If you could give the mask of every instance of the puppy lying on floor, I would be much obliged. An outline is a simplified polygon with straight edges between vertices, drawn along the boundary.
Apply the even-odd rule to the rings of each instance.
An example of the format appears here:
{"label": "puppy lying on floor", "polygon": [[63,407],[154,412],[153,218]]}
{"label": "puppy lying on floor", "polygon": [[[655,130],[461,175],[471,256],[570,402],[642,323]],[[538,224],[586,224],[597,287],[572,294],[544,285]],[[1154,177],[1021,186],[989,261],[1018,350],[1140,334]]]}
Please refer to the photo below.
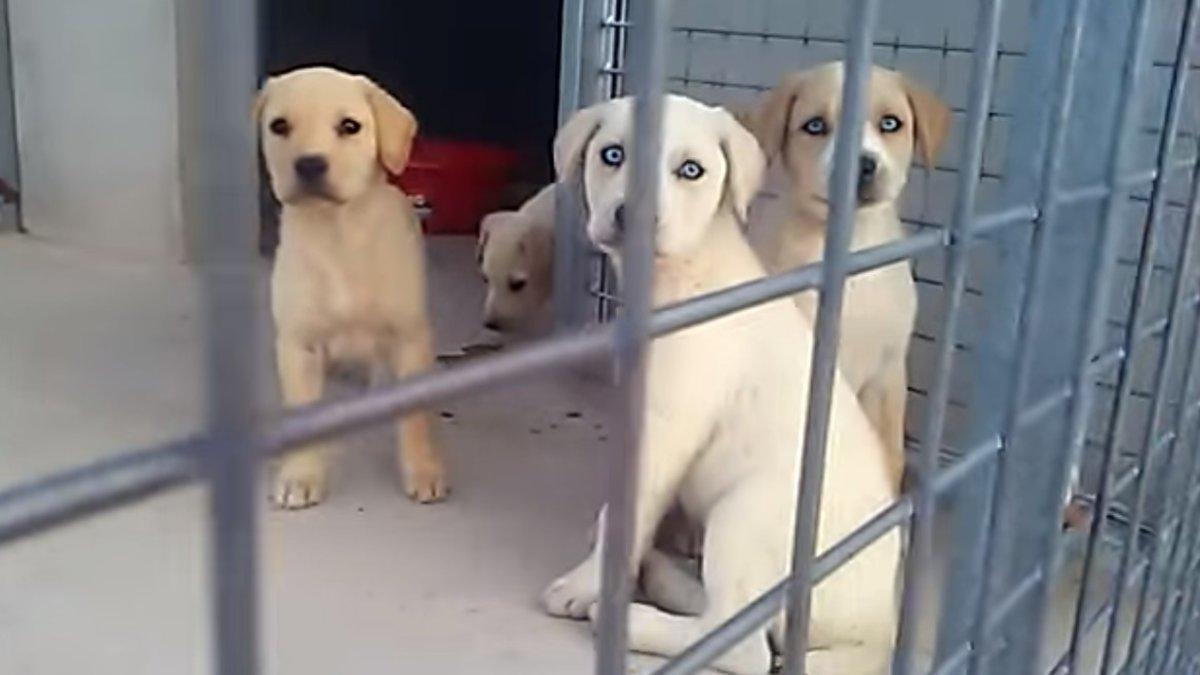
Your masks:
{"label": "puppy lying on floor", "polygon": [[[306,68],[268,79],[254,107],[274,193],[282,204],[281,235],[271,282],[271,302],[276,331],[276,357],[283,398],[288,406],[308,404],[320,399],[328,370],[338,361],[365,363],[402,377],[428,370],[433,364],[432,335],[427,307],[423,242],[419,224],[407,197],[386,181],[387,172],[400,174],[407,162],[417,124],[411,113],[369,79],[326,68]],[[406,494],[420,503],[441,499],[447,492],[444,466],[431,438],[430,423],[425,413],[413,413],[399,420],[397,458]],[[318,443],[284,459],[270,495],[277,506],[293,509],[319,504],[327,492],[328,443]]]}
{"label": "puppy lying on floor", "polygon": [[[675,656],[788,574],[813,332],[791,301],[781,299],[658,339],[651,344],[647,369],[645,425],[639,456],[637,501],[630,575],[637,571],[651,545],[656,527],[675,500],[704,528],[702,576],[707,605],[698,617],[676,616],[644,603],[631,606],[629,637],[632,650]],[[738,226],[759,186],[764,162],[755,139],[728,112],[673,95],[664,102],[663,159],[655,243],[654,306],[659,307],[761,277],[765,272]],[[892,531],[815,588],[808,672],[844,675],[886,672],[893,638],[899,537]],[[632,100],[619,99],[578,112],[560,131],[554,145],[560,181],[581,188],[588,210],[588,237],[612,255],[617,255],[622,232],[627,173],[624,165],[631,138]],[[887,505],[893,492],[880,440],[846,383],[839,376],[835,384],[818,549],[822,551]],[[550,614],[581,618],[593,613],[600,589],[599,546],[577,567],[545,590],[542,601]],[[732,673],[767,673],[772,663],[770,644],[782,645],[782,614],[721,657],[714,665]]]}
{"label": "puppy lying on floor", "polygon": [[[544,317],[546,307],[553,294],[554,235],[556,217],[554,192],[555,184],[543,188],[515,211],[499,211],[486,215],[481,222],[476,252],[476,261],[487,287],[484,309],[484,326],[491,330],[505,332],[527,328]],[[739,122],[750,129],[756,110],[755,106],[725,106]]]}
{"label": "puppy lying on floor", "polygon": [[[778,198],[763,197],[751,212],[750,239],[769,270],[776,273],[819,261],[823,254],[828,208],[828,185],[832,162],[834,130],[841,110],[843,65],[830,63],[789,75],[769,94],[750,122],[771,163],[771,187],[781,190]],[[917,310],[916,290],[907,260],[847,279],[838,364],[867,414],[884,439],[897,488],[904,470],[904,428],[907,393],[906,357]],[[951,111],[937,96],[898,72],[875,67],[870,78],[868,112],[862,137],[857,207],[850,248],[860,250],[903,238],[897,205],[915,151],[926,166],[932,166],[949,128]],[[809,292],[797,295],[797,302],[808,317],[815,317],[817,293]]]}
{"label": "puppy lying on floor", "polygon": [[505,332],[529,327],[543,317],[553,291],[553,268],[555,213],[554,183],[545,187],[515,211],[500,211],[489,214],[482,219],[476,251],[476,260],[487,287],[484,308],[484,326],[491,330]]}

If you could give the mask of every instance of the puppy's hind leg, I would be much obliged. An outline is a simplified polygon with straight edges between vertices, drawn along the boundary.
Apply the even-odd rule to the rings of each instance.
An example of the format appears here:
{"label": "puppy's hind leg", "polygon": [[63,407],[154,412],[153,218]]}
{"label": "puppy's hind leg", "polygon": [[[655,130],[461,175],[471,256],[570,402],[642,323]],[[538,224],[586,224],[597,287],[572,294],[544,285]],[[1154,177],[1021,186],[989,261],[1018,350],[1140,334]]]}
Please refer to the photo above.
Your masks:
{"label": "puppy's hind leg", "polygon": [[[781,548],[779,554],[766,548],[771,540],[751,506],[759,492],[749,485],[729,495],[711,511],[705,530],[703,574],[707,603],[705,611],[698,618],[675,616],[646,605],[632,605],[629,620],[629,639],[631,650],[671,657],[679,654],[694,642],[729,619],[781,579],[786,570],[780,555],[787,542],[776,542]],[[712,666],[728,673],[762,675],[769,672],[773,661],[765,630],[756,630],[717,659]]]}
{"label": "puppy's hind leg", "polygon": [[[632,577],[639,572],[644,555],[653,543],[653,536],[659,524],[676,497],[681,480],[707,429],[697,425],[683,426],[652,412],[646,417],[641,450],[638,454],[637,492],[628,572]],[[587,558],[568,573],[552,582],[542,593],[542,605],[550,615],[582,619],[586,617],[600,595],[600,573],[606,516],[603,508],[598,521],[596,542]]]}
{"label": "puppy's hind leg", "polygon": [[645,554],[641,569],[641,587],[648,599],[656,606],[674,614],[689,616],[698,616],[704,611],[706,600],[702,583],[692,572],[684,567],[684,563],[655,548],[650,548]]}

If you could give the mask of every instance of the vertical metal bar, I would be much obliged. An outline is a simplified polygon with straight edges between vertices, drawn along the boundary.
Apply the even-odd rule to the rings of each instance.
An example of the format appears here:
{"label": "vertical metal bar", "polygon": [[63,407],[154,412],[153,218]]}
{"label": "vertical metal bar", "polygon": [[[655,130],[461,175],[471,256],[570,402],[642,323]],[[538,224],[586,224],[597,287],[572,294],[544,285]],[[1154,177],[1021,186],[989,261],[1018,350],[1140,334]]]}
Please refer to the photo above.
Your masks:
{"label": "vertical metal bar", "polygon": [[607,491],[607,512],[602,553],[602,587],[596,671],[600,675],[624,675],[627,645],[627,614],[634,581],[629,564],[636,501],[637,461],[642,431],[646,350],[648,340],[653,276],[653,255],[662,141],[663,90],[665,79],[665,47],[663,38],[669,9],[668,0],[648,0],[632,4],[629,82],[634,96],[634,125],[626,203],[630,216],[621,252],[623,310],[616,329],[615,352],[620,375],[620,393],[623,409],[621,453],[610,458]]}
{"label": "vertical metal bar", "polygon": [[[1145,61],[1144,40],[1149,22],[1149,0],[1139,0],[1135,8],[1119,88],[1117,113],[1105,177],[1109,190],[1103,201],[1100,231],[1083,315],[1088,326],[1082,333],[1083,343],[1079,350],[1073,391],[1068,416],[1068,447],[1070,466],[1074,465],[1083,448],[1093,385],[1088,366],[1099,345],[1109,300],[1111,272],[1119,239],[1117,232],[1120,217],[1119,204],[1123,202],[1125,189],[1121,186],[1120,177],[1128,162],[1128,153],[1136,128],[1137,79],[1142,74]],[[1095,567],[1095,555],[1111,499],[1112,468],[1116,444],[1112,442],[1106,449],[1103,465],[1103,479],[1085,555],[1083,576],[1066,664],[1067,673],[1075,672],[1087,617],[1085,609],[1087,593]],[[1061,544],[1055,547],[1054,558],[1059,560]],[[1129,356],[1126,352],[1120,368],[1126,368]],[[1117,419],[1111,437],[1115,436]]]}
{"label": "vertical metal bar", "polygon": [[[563,0],[560,55],[558,120],[561,124],[576,110],[596,101],[600,76],[601,51],[600,44],[604,0]],[[587,310],[590,249],[579,222],[581,210],[572,191],[559,188],[556,192],[553,282],[553,303],[555,327],[560,330],[576,329],[586,324],[588,317]]]}
{"label": "vertical metal bar", "polygon": [[969,114],[956,191],[957,197],[950,230],[951,241],[947,255],[947,277],[944,289],[943,318],[936,339],[939,349],[934,368],[934,380],[928,394],[928,407],[922,430],[918,477],[911,545],[904,572],[899,630],[893,670],[896,675],[907,675],[914,666],[913,649],[924,594],[919,589],[920,576],[929,566],[934,557],[933,548],[937,499],[933,483],[943,439],[947,405],[949,401],[954,361],[954,352],[969,261],[968,250],[971,243],[970,223],[975,211],[976,199],[983,158],[997,59],[1002,0],[985,0],[980,3],[977,20]]}
{"label": "vertical metal bar", "polygon": [[189,5],[180,24],[181,82],[195,87],[197,108],[180,112],[195,124],[182,124],[181,143],[184,154],[195,165],[194,180],[184,187],[195,191],[190,200],[201,240],[207,373],[207,416],[209,429],[224,442],[216,443],[208,456],[212,541],[211,580],[217,671],[223,675],[250,675],[258,671],[257,565],[256,561],[257,453],[246,451],[253,432],[257,337],[254,316],[257,270],[254,237],[258,214],[254,132],[247,116],[255,91],[257,20],[255,4],[234,0],[213,0]]}
{"label": "vertical metal bar", "polygon": [[9,90],[0,97],[0,101],[6,106],[9,124],[0,130],[0,134],[11,140],[8,159],[12,162],[12,187],[19,193],[12,205],[14,217],[14,228],[17,233],[27,233],[24,223],[22,201],[20,197],[21,185],[20,141],[18,135],[15,102],[16,91],[14,66],[12,54],[11,26],[8,0],[0,0],[0,38],[0,64],[5,70],[4,76],[9,84]]}
{"label": "vertical metal bar", "polygon": [[[1165,408],[1163,392],[1168,376],[1162,371],[1175,350],[1175,337],[1183,317],[1181,299],[1187,285],[1185,279],[1190,272],[1192,233],[1191,219],[1185,225],[1184,239],[1176,261],[1176,282],[1166,310],[1171,324],[1154,368],[1155,388],[1152,400],[1152,410],[1138,457],[1134,501],[1128,532],[1118,567],[1112,617],[1107,627],[1101,661],[1101,672],[1107,674],[1111,669],[1118,621],[1129,586],[1129,577],[1138,542],[1144,511],[1151,453],[1150,449]],[[1200,2],[1188,0],[1175,58],[1163,128],[1157,150],[1157,173],[1153,183],[1148,217],[1139,257],[1132,302],[1127,321],[1134,325],[1142,325],[1147,310],[1154,257],[1158,248],[1159,226],[1166,203],[1166,182],[1170,177],[1171,160],[1181,115],[1183,98],[1190,61],[1188,57]],[[1122,348],[1126,355],[1119,365],[1113,425],[1105,452],[1115,453],[1123,427],[1124,405],[1133,390],[1132,363],[1137,346],[1136,330],[1127,324]],[[1149,586],[1151,565],[1147,567],[1141,595]],[[1141,626],[1138,620],[1131,642],[1135,647]]]}
{"label": "vertical metal bar", "polygon": [[[1197,601],[1200,596],[1200,575],[1196,575],[1196,578],[1189,580],[1188,599],[1184,605],[1177,625],[1172,636],[1172,642],[1167,651],[1167,657],[1164,662],[1162,672],[1176,673],[1175,665],[1181,658],[1189,656],[1187,639],[1189,631],[1193,631],[1196,618],[1195,614]],[[1200,646],[1193,644],[1190,648],[1192,654],[1200,653]],[[1194,555],[1191,561],[1193,565],[1197,562],[1198,558]],[[1200,548],[1193,553],[1200,555]],[[1183,643],[1177,648],[1174,643]]]}
{"label": "vertical metal bar", "polygon": [[999,501],[1007,487],[1007,458],[1017,431],[1022,404],[1027,396],[1034,354],[1032,337],[1035,333],[1043,302],[1042,288],[1050,259],[1050,247],[1045,243],[1056,222],[1057,203],[1053,196],[1060,180],[1075,86],[1075,69],[1079,55],[1088,4],[1087,0],[1073,0],[1063,32],[1055,80],[1056,85],[1046,144],[1041,154],[1042,170],[1038,196],[1038,216],[1034,222],[1024,282],[1018,289],[1018,324],[1015,375],[1009,391],[1001,435],[1002,445],[987,511],[989,515],[982,557],[981,586],[976,601],[970,640],[972,645],[971,672],[980,672],[989,649],[987,600],[993,593],[999,578],[994,552],[998,542],[1002,516]]}
{"label": "vertical metal bar", "polygon": [[[1190,426],[1188,395],[1193,390],[1197,359],[1200,355],[1200,312],[1196,312],[1191,322],[1192,334],[1191,353],[1185,363],[1179,407],[1174,426],[1174,454],[1178,455],[1182,450],[1187,459],[1187,468],[1182,470],[1182,475],[1188,477],[1176,484],[1177,491],[1182,491],[1181,495],[1174,490],[1168,497],[1166,510],[1168,514],[1178,512],[1178,522],[1171,536],[1171,546],[1166,555],[1166,578],[1163,585],[1164,595],[1160,603],[1155,628],[1147,652],[1145,673],[1154,672],[1153,668],[1159,647],[1167,642],[1164,638],[1173,614],[1175,601],[1171,599],[1177,585],[1181,583],[1179,576],[1191,559],[1191,545],[1196,528],[1193,518],[1196,511],[1192,487],[1200,476],[1196,473],[1200,465],[1200,454],[1194,444],[1188,444],[1191,437],[1186,427]],[[1200,170],[1193,175],[1193,201],[1197,196],[1196,188],[1200,187]],[[1134,625],[1140,627],[1145,599],[1143,596]],[[1136,654],[1135,647],[1131,647],[1130,654]]]}
{"label": "vertical metal bar", "polygon": [[[1184,383],[1180,404],[1181,412],[1175,423],[1176,445],[1188,450],[1190,465],[1182,485],[1184,491],[1181,517],[1169,557],[1169,577],[1165,588],[1170,590],[1184,583],[1200,541],[1200,502],[1194,486],[1200,481],[1200,451],[1191,432],[1196,429],[1197,421],[1188,417],[1191,407],[1187,397],[1192,390],[1197,370],[1196,360],[1200,355],[1200,310],[1193,319],[1193,354],[1185,366]],[[1186,606],[1188,594],[1185,588],[1178,603],[1173,607],[1165,605],[1160,607],[1157,625],[1149,650],[1150,654],[1147,672],[1160,672],[1170,651],[1179,609]],[[1193,181],[1200,181],[1200,169],[1193,176]],[[1157,662],[1159,669],[1153,667]]]}
{"label": "vertical metal bar", "polygon": [[871,51],[878,6],[877,0],[857,0],[849,13],[847,27],[849,41],[847,45],[842,96],[843,103],[836,133],[830,191],[831,198],[812,357],[792,557],[791,582],[788,590],[786,634],[783,672],[796,675],[804,674],[811,604],[812,578],[834,379],[837,375],[836,363],[848,255],[856,206],[856,188],[871,66]]}
{"label": "vertical metal bar", "polygon": [[[1200,184],[1193,175],[1193,187],[1184,224],[1182,241],[1175,260],[1176,276],[1166,311],[1171,323],[1154,369],[1155,387],[1152,397],[1151,412],[1143,437],[1139,456],[1133,509],[1116,579],[1118,589],[1113,606],[1113,620],[1109,623],[1102,660],[1102,673],[1107,671],[1113,657],[1117,622],[1129,582],[1127,577],[1138,546],[1138,539],[1144,513],[1151,449],[1166,409],[1166,387],[1169,377],[1165,370],[1173,361],[1183,329],[1184,315],[1189,308],[1184,300],[1192,272],[1194,220],[1197,197],[1195,189]],[[1191,62],[1189,57],[1200,7],[1200,0],[1188,0],[1176,52],[1163,128],[1158,147],[1157,174],[1153,184],[1147,223],[1140,254],[1132,308],[1128,321],[1140,322],[1148,301],[1151,274],[1158,245],[1159,224],[1167,201],[1166,183],[1170,178],[1170,166],[1181,117],[1186,83]],[[1139,646],[1146,598],[1153,578],[1154,564],[1147,566],[1139,594],[1127,659],[1135,659]],[[1121,365],[1130,363],[1137,345],[1130,341],[1123,346],[1128,358]],[[1120,415],[1123,392],[1119,387],[1116,415]],[[1177,439],[1170,444],[1172,456],[1179,444]],[[1153,563],[1156,547],[1152,542],[1150,558]],[[1125,381],[1126,389],[1132,388],[1132,376]],[[1136,331],[1126,331],[1128,339]]]}

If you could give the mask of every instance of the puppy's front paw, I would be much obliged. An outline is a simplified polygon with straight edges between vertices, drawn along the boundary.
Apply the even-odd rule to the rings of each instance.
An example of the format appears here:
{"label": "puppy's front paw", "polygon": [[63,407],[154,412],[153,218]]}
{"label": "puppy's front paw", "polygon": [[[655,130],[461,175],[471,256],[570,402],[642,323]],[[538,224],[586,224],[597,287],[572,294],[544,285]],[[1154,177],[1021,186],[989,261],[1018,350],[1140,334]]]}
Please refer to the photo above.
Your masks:
{"label": "puppy's front paw", "polygon": [[599,597],[599,580],[596,574],[589,568],[593,567],[586,562],[570,573],[557,579],[548,586],[542,595],[542,603],[546,611],[553,616],[582,619],[588,616]]}
{"label": "puppy's front paw", "polygon": [[274,504],[280,508],[292,510],[314,506],[322,501],[326,496],[328,483],[327,470],[323,463],[310,461],[303,458],[294,458],[284,462],[275,478],[271,496]]}
{"label": "puppy's front paw", "polygon": [[429,503],[439,501],[445,498],[449,491],[445,468],[440,462],[426,461],[411,467],[405,465],[402,478],[406,495],[413,500],[419,503]]}

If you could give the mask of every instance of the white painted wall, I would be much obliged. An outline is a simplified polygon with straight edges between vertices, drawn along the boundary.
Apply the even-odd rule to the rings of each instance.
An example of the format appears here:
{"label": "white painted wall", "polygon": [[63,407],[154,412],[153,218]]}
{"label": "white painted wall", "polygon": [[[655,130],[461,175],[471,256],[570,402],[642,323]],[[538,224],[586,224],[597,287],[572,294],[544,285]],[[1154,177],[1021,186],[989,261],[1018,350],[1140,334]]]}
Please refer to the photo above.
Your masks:
{"label": "white painted wall", "polygon": [[175,3],[164,0],[9,0],[18,139],[25,225],[37,236],[120,255],[181,260],[184,252],[180,199],[177,115]]}

